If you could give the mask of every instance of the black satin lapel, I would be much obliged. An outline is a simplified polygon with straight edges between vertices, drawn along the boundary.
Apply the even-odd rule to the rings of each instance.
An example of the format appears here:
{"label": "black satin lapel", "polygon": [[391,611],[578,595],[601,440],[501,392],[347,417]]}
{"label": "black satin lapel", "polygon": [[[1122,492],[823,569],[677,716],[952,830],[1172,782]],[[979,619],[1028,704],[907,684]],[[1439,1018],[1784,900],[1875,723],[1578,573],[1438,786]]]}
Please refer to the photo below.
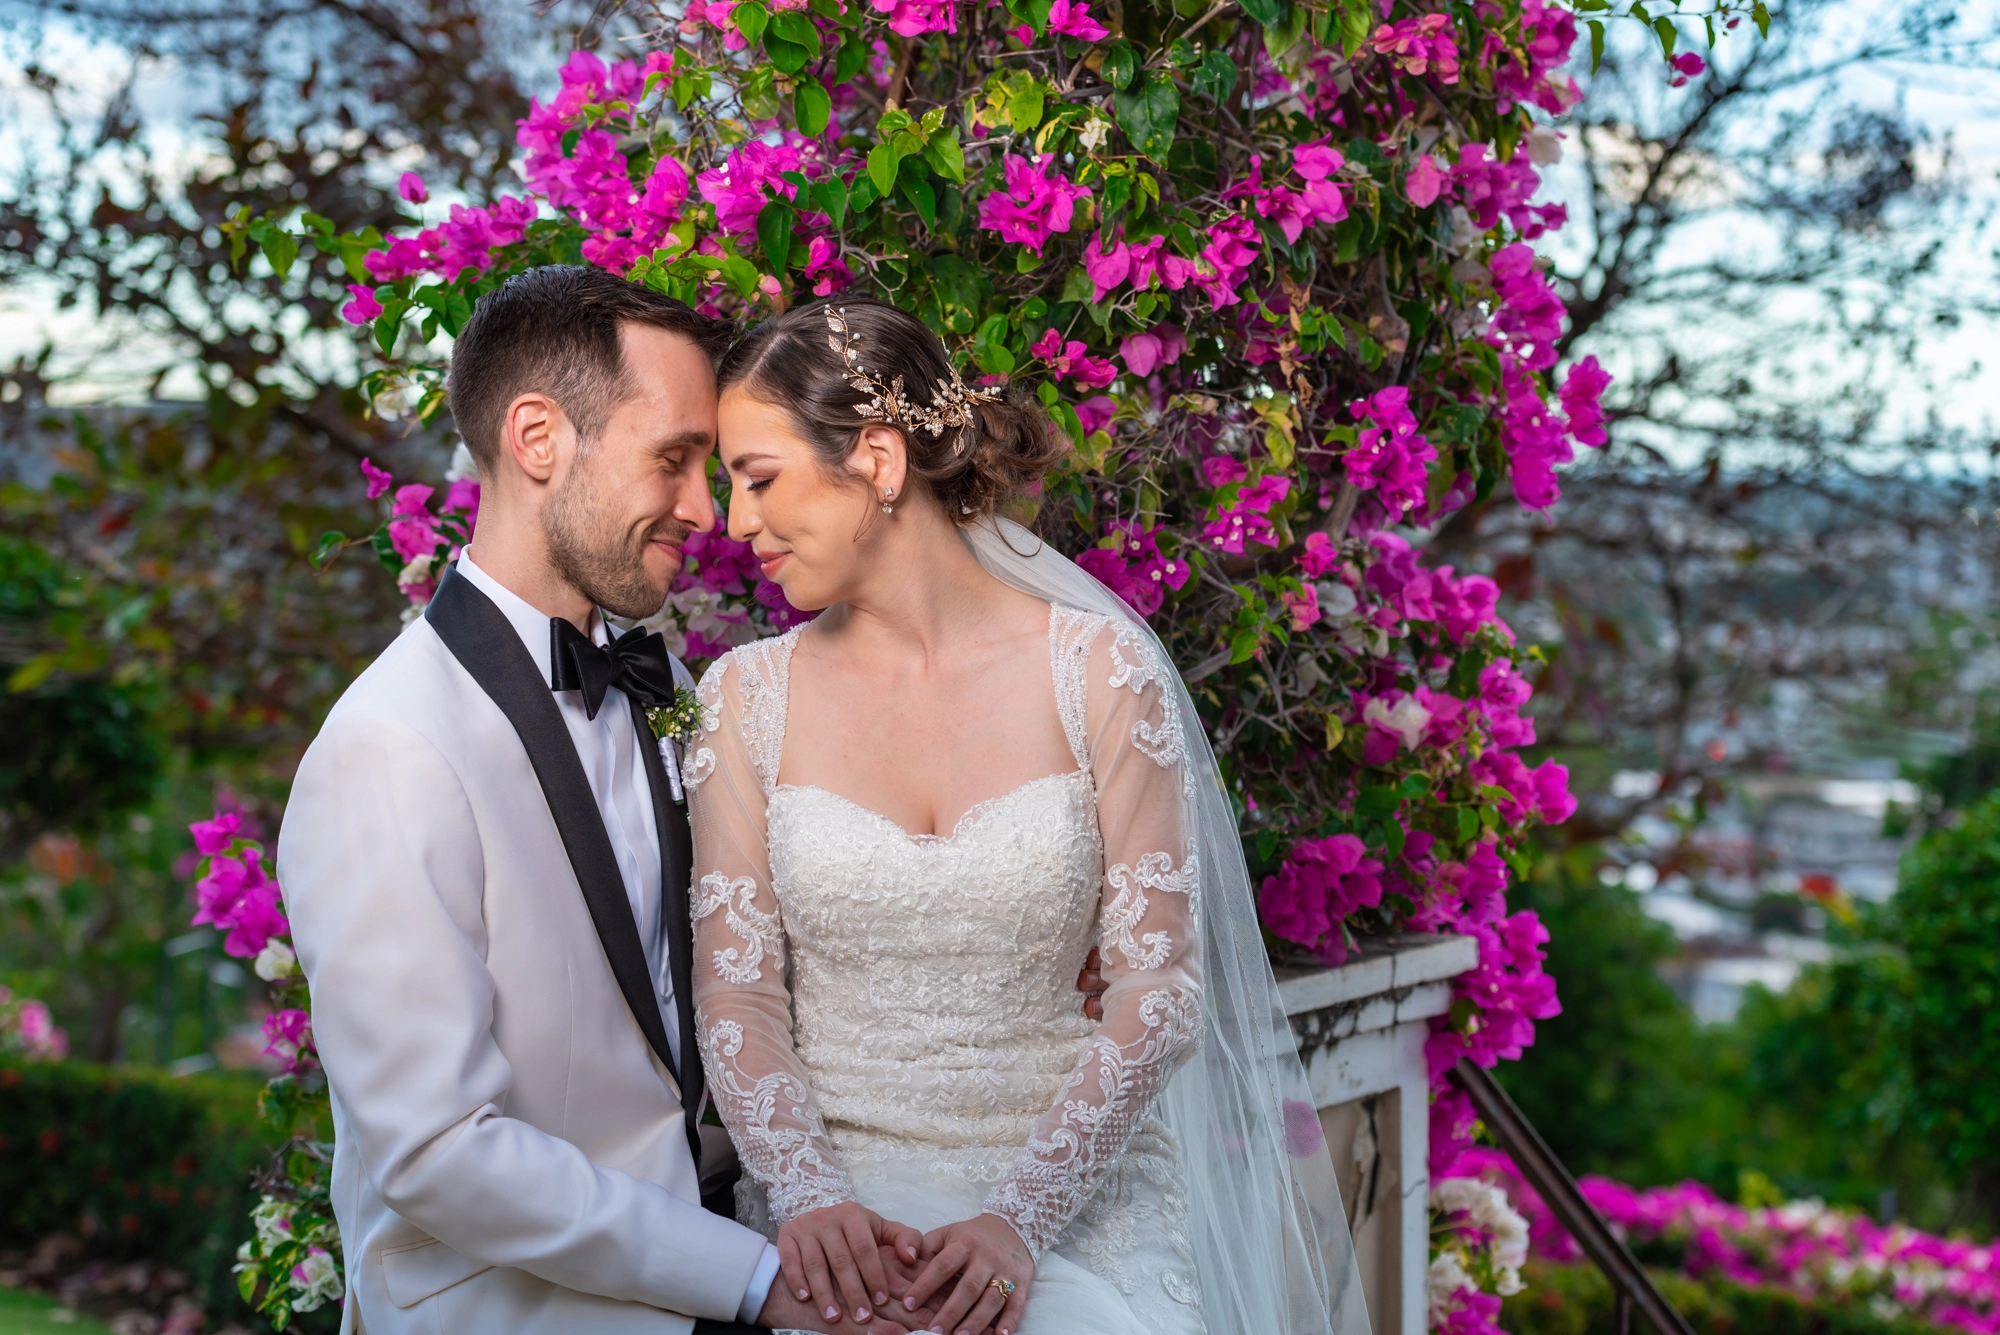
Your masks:
{"label": "black satin lapel", "polygon": [[[652,1049],[671,1073],[675,1064],[621,874],[601,814],[548,683],[542,681],[532,659],[505,615],[454,567],[448,570],[425,614],[428,621],[460,663],[501,709],[520,737],[547,802],[617,984]],[[691,1125],[698,1113],[690,1107],[686,1114]]]}
{"label": "black satin lapel", "polygon": [[632,709],[655,812],[662,868],[662,909],[668,965],[674,990],[682,1059],[679,1072],[690,1144],[698,1165],[701,1157],[698,1122],[704,1085],[704,1073],[696,1043],[692,988],[692,930],[689,902],[692,857],[690,828],[684,811],[672,803],[664,762],[642,707],[633,700]]}

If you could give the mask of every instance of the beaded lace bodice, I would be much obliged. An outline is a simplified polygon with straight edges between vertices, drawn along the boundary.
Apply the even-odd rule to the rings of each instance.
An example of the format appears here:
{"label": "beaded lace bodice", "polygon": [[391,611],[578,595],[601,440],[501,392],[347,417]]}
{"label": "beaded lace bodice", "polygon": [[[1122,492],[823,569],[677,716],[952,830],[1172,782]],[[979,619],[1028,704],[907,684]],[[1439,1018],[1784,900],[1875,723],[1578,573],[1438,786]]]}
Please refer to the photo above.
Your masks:
{"label": "beaded lace bodice", "polygon": [[[696,839],[695,944],[698,1033],[719,1110],[779,1221],[849,1198],[870,1161],[914,1156],[990,1185],[983,1207],[1010,1220],[1037,1255],[1073,1228],[1098,1230],[1085,1252],[1116,1232],[1092,1197],[1133,1197],[1113,1189],[1127,1153],[1155,1185],[1174,1181],[1172,1142],[1148,1109],[1199,1036],[1199,947],[1181,799],[1186,778],[1179,723],[1149,649],[1106,618],[1053,607],[1049,644],[1058,708],[1077,769],[1033,780],[971,808],[948,836],[912,836],[888,819],[820,786],[779,784],[793,634],[739,648],[712,667],[701,684],[702,730],[686,760]],[[1102,1023],[1085,1019],[1074,979],[1092,945],[1101,945],[1108,990]]]}

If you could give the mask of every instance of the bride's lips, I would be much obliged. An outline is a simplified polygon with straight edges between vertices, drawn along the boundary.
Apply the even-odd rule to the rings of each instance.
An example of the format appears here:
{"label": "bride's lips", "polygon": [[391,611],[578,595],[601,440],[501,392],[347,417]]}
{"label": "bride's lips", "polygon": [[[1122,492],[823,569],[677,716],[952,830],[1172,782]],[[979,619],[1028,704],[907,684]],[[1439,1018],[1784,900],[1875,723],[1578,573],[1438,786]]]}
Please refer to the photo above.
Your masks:
{"label": "bride's lips", "polygon": [[758,554],[761,570],[766,579],[774,578],[776,573],[789,558],[790,552],[780,552],[767,556]]}

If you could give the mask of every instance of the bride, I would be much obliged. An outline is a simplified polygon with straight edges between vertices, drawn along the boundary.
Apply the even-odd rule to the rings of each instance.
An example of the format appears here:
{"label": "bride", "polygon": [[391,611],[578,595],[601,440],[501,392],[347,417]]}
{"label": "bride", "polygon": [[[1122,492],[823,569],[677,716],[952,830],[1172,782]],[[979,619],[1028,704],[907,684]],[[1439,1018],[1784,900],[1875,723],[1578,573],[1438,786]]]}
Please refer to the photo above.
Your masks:
{"label": "bride", "polygon": [[[936,1308],[933,1330],[1021,1335],[1365,1335],[1367,1324],[1333,1174],[1257,930],[1235,822],[1189,697],[1152,634],[1109,591],[998,512],[1033,489],[1060,454],[1032,400],[964,386],[926,326],[889,305],[857,300],[797,308],[752,330],[722,363],[719,452],[732,484],[728,523],[795,607],[826,610],[809,625],[724,655],[700,683],[701,723],[684,761],[694,827],[697,1028],[717,1107],[747,1169],[738,1211],[776,1231],[786,1284],[833,1318]],[[1107,983],[1101,1023],[1077,1013],[1073,981],[1095,945]]]}

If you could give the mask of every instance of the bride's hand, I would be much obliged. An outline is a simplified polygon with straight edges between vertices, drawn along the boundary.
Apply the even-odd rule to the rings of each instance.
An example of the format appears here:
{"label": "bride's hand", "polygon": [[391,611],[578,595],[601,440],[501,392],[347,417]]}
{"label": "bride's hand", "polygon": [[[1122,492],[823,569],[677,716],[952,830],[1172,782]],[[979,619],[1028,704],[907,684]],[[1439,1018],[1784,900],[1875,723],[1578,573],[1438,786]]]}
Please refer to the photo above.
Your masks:
{"label": "bride's hand", "polygon": [[857,1323],[868,1324],[875,1310],[889,1303],[889,1286],[877,1247],[884,1247],[914,1263],[923,1239],[915,1229],[888,1220],[852,1201],[807,1212],[781,1226],[777,1243],[783,1281],[801,1301],[809,1300],[830,1322],[840,1319],[842,1301]]}
{"label": "bride's hand", "polygon": [[970,1335],[996,1325],[996,1335],[1013,1335],[1026,1304],[1035,1262],[1014,1226],[996,1214],[984,1213],[971,1220],[949,1225],[924,1236],[922,1242],[929,1263],[903,1299],[907,1310],[926,1303],[957,1275],[957,1282],[939,1308],[931,1329]]}

